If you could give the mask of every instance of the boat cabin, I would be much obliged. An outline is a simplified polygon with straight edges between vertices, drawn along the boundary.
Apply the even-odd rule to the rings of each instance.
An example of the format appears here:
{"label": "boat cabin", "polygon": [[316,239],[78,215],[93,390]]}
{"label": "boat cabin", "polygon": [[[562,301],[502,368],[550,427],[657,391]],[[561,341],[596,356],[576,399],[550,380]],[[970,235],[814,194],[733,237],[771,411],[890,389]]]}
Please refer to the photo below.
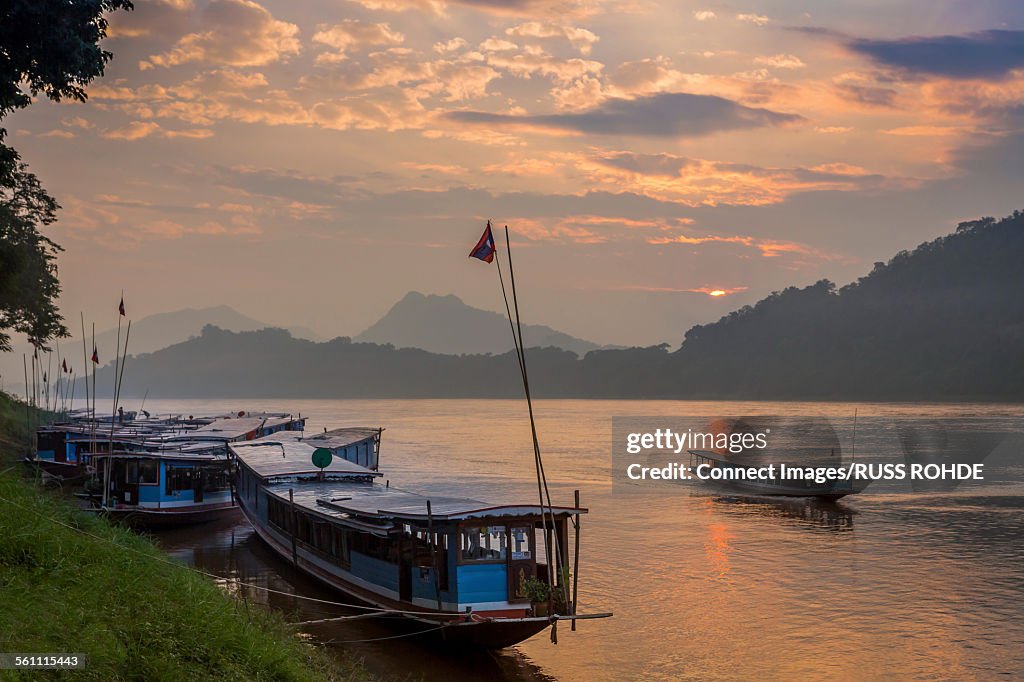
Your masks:
{"label": "boat cabin", "polygon": [[99,506],[113,517],[127,517],[148,525],[197,522],[212,519],[217,513],[235,507],[228,458],[209,450],[205,452],[121,452],[94,454],[98,480],[102,482]]}

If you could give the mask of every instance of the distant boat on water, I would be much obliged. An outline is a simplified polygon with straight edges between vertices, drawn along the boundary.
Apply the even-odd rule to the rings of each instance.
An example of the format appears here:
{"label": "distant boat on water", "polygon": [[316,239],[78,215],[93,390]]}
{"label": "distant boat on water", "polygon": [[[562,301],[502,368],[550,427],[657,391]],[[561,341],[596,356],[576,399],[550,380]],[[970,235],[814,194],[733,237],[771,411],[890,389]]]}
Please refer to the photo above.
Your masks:
{"label": "distant boat on water", "polygon": [[785,479],[778,477],[770,479],[758,478],[745,478],[739,475],[740,470],[752,468],[748,465],[730,461],[717,452],[706,450],[689,450],[691,471],[695,471],[698,466],[704,465],[710,469],[727,470],[719,479],[704,481],[708,484],[730,492],[755,496],[784,497],[806,497],[824,500],[836,500],[849,495],[861,492],[869,483],[865,480],[829,480],[818,482],[812,478],[798,479]]}

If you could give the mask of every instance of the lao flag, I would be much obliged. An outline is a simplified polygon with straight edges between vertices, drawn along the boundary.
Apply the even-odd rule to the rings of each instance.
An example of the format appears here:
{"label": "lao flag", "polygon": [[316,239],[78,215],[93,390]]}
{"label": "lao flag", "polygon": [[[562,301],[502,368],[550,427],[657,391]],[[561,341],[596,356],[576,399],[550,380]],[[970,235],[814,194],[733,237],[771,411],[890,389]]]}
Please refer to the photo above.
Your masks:
{"label": "lao flag", "polygon": [[67,373],[69,372],[68,367],[65,358],[62,362],[62,366],[63,372]]}
{"label": "lao flag", "polygon": [[119,315],[121,316],[125,316],[126,312],[125,311],[125,306],[124,301],[122,295],[119,305]]}
{"label": "lao flag", "polygon": [[99,364],[98,349],[94,345],[94,350],[91,359],[94,364]]}
{"label": "lao flag", "polygon": [[487,225],[480,239],[469,255],[469,257],[476,258],[482,261],[489,263],[493,261],[495,253],[495,245],[491,229],[490,220]]}

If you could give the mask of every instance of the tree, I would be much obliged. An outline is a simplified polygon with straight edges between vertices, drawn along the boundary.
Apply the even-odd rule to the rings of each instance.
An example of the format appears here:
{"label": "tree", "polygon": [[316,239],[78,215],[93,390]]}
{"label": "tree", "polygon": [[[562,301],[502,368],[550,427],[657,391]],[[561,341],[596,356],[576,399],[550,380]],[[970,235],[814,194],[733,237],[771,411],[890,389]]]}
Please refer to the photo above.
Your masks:
{"label": "tree", "polygon": [[[28,172],[26,165],[14,162],[13,168],[6,168],[0,175],[0,350],[10,350],[10,336],[3,330],[11,330],[25,334],[35,345],[42,345],[49,339],[68,335],[55,302],[60,290],[55,260],[60,247],[39,232],[39,227],[51,224],[55,219],[59,205],[42,187],[34,174]],[[14,152],[7,147],[1,151]]]}
{"label": "tree", "polygon": [[[27,107],[40,92],[53,101],[65,99],[86,101],[85,86],[102,73],[112,54],[99,46],[109,26],[103,13],[120,9],[133,10],[131,0],[5,0],[0,6],[0,120],[14,110]],[[60,291],[55,258],[61,247],[39,233],[39,229],[54,222],[59,205],[45,190],[14,149],[3,143],[7,131],[0,126],[0,350],[10,350],[9,331],[25,333],[34,344],[43,345],[49,339],[69,335],[56,304]]]}

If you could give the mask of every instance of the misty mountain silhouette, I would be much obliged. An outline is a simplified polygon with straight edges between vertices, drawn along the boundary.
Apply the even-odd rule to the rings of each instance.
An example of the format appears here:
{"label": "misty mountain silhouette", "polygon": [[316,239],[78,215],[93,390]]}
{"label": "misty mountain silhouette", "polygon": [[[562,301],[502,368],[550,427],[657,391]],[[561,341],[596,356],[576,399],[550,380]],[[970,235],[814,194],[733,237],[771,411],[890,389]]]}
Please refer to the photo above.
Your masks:
{"label": "misty mountain silhouette", "polygon": [[[129,349],[129,354],[149,353],[199,335],[205,326],[212,325],[231,331],[252,331],[274,326],[245,315],[226,305],[198,309],[188,308],[176,311],[154,314],[133,321]],[[113,328],[97,334],[96,342],[105,361],[113,358],[117,341],[117,329]],[[316,338],[311,331],[299,327],[289,330],[296,336],[302,338]],[[126,324],[122,324],[121,341],[123,346]]]}
{"label": "misty mountain silhouette", "polygon": [[[470,354],[501,353],[512,350],[513,346],[509,323],[506,315],[471,307],[454,295],[425,295],[418,292],[410,292],[393,306],[380,320],[352,340],[354,341],[393,345],[400,348],[418,348],[435,353],[452,354]],[[581,356],[592,350],[600,348],[598,344],[576,338],[543,325],[524,325],[522,331],[526,347],[555,347],[574,352]]]}
{"label": "misty mountain silhouette", "polygon": [[[274,326],[245,315],[226,305],[194,309],[190,308],[155,314],[132,320],[132,325],[128,351],[130,355],[150,353],[199,335],[205,326],[210,325],[233,331],[251,331]],[[0,376],[7,377],[7,385],[21,389],[23,371],[22,354],[31,355],[32,349],[27,342],[16,343],[12,353],[0,353]],[[60,341],[61,357],[65,357],[79,376],[83,370],[82,343],[77,318],[67,321],[73,338]],[[113,360],[118,342],[117,331],[115,327],[102,331],[96,331],[96,345],[103,365]],[[300,338],[319,339],[313,331],[303,327],[292,327],[291,333]],[[127,330],[127,321],[123,319],[120,342],[123,347]],[[127,300],[127,314],[132,317],[132,299]],[[111,304],[110,319],[114,319],[117,313],[115,306]],[[91,338],[87,343],[91,351]]]}
{"label": "misty mountain silhouette", "polygon": [[[826,279],[805,288],[791,287],[730,314],[715,323],[691,328],[678,351],[669,352],[667,345],[644,348],[592,350],[583,357],[557,348],[529,349],[527,356],[534,395],[552,397],[907,400],[1024,400],[1024,248],[1024,212],[999,220],[988,218],[960,224],[955,232],[876,265],[870,274],[840,289]],[[169,397],[521,397],[515,354],[454,356],[338,338],[322,344],[293,338],[284,329],[234,333],[207,326],[199,337],[129,361],[123,395]],[[99,387],[112,386],[109,367],[100,372]]]}

